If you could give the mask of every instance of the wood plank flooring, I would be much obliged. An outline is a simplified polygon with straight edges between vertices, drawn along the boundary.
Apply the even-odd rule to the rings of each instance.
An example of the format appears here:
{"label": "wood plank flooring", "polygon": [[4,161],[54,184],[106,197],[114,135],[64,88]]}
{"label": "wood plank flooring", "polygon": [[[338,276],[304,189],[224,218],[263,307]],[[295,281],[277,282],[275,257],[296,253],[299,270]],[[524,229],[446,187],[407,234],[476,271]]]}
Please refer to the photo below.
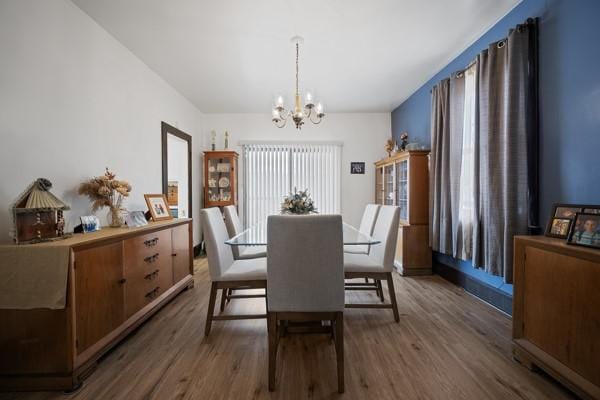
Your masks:
{"label": "wood plank flooring", "polygon": [[[509,318],[437,276],[406,278],[394,274],[400,312],[400,324],[394,323],[391,310],[345,310],[346,394],[337,395],[335,353],[333,343],[327,335],[291,335],[281,340],[278,357],[276,392],[269,393],[267,387],[267,339],[266,320],[214,322],[209,339],[203,336],[210,283],[205,258],[195,261],[195,287],[180,295],[104,358],[80,390],[72,394],[52,393],[2,393],[0,400],[20,400],[189,399],[475,399],[573,399],[572,395],[546,376],[531,372],[512,360],[510,340],[511,322]],[[264,312],[264,299],[232,300],[225,312]],[[375,293],[357,292],[347,295],[349,301],[376,301]]]}

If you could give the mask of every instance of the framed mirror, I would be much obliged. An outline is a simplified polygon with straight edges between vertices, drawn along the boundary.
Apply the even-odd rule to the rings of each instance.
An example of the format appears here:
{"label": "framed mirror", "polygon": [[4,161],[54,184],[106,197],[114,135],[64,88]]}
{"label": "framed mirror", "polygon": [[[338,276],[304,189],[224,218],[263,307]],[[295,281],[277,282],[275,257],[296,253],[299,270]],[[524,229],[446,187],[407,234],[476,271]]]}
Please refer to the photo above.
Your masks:
{"label": "framed mirror", "polygon": [[171,214],[175,218],[190,218],[192,215],[192,163],[191,159],[192,137],[184,132],[162,121],[161,126],[162,158],[162,191],[166,195],[169,208]]}

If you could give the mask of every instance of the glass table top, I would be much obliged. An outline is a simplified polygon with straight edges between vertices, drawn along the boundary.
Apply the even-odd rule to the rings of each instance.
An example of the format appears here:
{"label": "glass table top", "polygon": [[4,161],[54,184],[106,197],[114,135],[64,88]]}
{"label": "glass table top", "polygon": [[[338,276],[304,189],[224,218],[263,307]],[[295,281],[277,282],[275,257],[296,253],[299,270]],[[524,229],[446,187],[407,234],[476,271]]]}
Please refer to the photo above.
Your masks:
{"label": "glass table top", "polygon": [[[267,246],[267,226],[266,222],[252,226],[236,236],[226,241],[225,243],[232,246]],[[381,242],[368,235],[362,233],[352,226],[346,223],[343,223],[343,245],[374,245]]]}

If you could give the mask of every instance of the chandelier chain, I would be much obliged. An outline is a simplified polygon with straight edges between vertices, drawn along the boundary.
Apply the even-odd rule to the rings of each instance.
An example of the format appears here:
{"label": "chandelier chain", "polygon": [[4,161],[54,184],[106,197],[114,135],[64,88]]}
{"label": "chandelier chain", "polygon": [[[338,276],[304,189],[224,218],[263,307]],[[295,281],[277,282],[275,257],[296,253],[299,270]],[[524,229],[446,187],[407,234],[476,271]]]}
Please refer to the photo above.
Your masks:
{"label": "chandelier chain", "polygon": [[299,95],[299,52],[299,44],[300,43],[296,42],[296,95]]}

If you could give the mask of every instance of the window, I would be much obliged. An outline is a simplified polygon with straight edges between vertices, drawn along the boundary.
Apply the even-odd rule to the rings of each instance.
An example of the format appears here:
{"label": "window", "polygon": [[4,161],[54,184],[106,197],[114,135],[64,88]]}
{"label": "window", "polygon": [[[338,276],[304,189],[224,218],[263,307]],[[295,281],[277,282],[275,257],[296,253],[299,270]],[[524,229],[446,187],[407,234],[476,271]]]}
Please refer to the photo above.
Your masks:
{"label": "window", "polygon": [[243,219],[246,227],[265,221],[268,215],[279,214],[284,197],[296,188],[301,191],[307,188],[320,214],[340,214],[340,176],[341,144],[279,144],[249,143],[243,145],[243,166],[244,170],[243,205]]}
{"label": "window", "polygon": [[462,233],[463,242],[461,246],[461,254],[459,256],[464,259],[471,259],[474,204],[474,160],[476,95],[476,68],[473,66],[465,71],[465,87],[463,125],[461,167],[461,172],[459,190],[459,221]]}

